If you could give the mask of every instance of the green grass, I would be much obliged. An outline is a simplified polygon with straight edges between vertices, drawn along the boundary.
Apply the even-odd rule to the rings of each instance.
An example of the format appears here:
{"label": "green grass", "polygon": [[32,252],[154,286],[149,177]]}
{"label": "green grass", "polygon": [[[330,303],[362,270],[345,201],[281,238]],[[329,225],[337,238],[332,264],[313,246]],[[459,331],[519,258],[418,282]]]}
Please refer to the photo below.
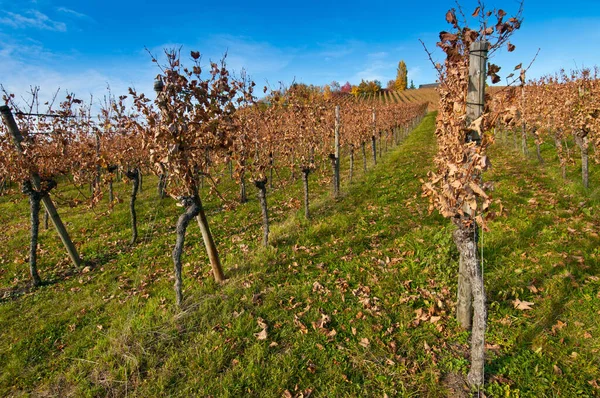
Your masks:
{"label": "green grass", "polygon": [[[343,198],[331,200],[327,176],[311,175],[312,221],[305,221],[301,207],[301,187],[298,182],[269,192],[268,199],[273,222],[271,247],[261,248],[260,213],[252,185],[247,187],[252,201],[226,212],[215,197],[204,199],[228,280],[221,286],[214,284],[198,228],[190,224],[184,257],[184,305],[181,311],[174,304],[171,254],[178,209],[169,199],[157,200],[154,178],[147,177],[138,203],[141,243],[130,247],[127,204],[121,202],[110,212],[105,200],[92,210],[83,206],[67,207],[81,193],[65,184],[59,190],[58,207],[84,259],[95,265],[89,273],[72,269],[54,230],[42,232],[39,271],[48,284],[32,291],[27,285],[28,203],[19,195],[0,197],[0,352],[0,395],[7,396],[282,396],[287,389],[293,396],[312,391],[313,396],[447,396],[468,369],[468,333],[460,329],[454,319],[457,261],[449,223],[437,214],[428,215],[418,179],[425,178],[435,151],[434,114],[429,114],[409,138],[363,175],[360,153],[356,160],[354,184],[342,185]],[[598,174],[590,174],[591,189],[585,192],[576,181],[564,183],[551,159],[551,148],[545,148],[546,165],[542,167],[500,144],[490,154],[494,167],[484,178],[496,181],[494,197],[502,199],[507,215],[490,223],[491,231],[483,235],[484,262],[489,311],[486,394],[490,396],[599,396],[594,383],[600,384],[600,315]],[[535,303],[529,311],[514,309],[515,299]],[[223,194],[233,196],[237,189],[223,177]],[[128,185],[115,183],[118,196],[127,201]],[[263,324],[267,324],[267,339],[257,339]],[[349,172],[346,158],[343,177]]]}

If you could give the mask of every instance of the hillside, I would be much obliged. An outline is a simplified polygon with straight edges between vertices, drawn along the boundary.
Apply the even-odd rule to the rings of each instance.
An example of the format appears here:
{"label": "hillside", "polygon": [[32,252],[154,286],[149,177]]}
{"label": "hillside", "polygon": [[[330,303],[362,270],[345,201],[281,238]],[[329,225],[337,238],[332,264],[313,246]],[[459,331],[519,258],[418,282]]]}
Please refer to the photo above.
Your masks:
{"label": "hillside", "polygon": [[[432,112],[438,110],[439,96],[436,88],[419,88],[417,89],[398,91],[385,89],[378,93],[375,98],[386,103],[428,103],[428,111]],[[501,86],[491,86],[487,88],[487,92],[492,95],[505,87]]]}
{"label": "hillside", "polygon": [[[404,142],[388,152],[364,175],[360,169],[353,184],[342,184],[343,198],[332,201],[327,180],[311,181],[312,221],[306,221],[300,208],[301,184],[268,193],[273,223],[271,248],[260,248],[260,212],[256,199],[231,211],[223,211],[216,196],[206,201],[210,221],[229,279],[221,286],[214,284],[196,224],[190,226],[184,258],[185,302],[181,311],[174,304],[171,254],[175,221],[180,211],[170,199],[157,199],[154,178],[147,177],[139,199],[140,243],[130,247],[128,211],[124,203],[110,210],[105,200],[91,210],[79,203],[85,195],[65,182],[59,188],[57,204],[89,267],[73,271],[53,230],[41,232],[39,269],[47,284],[35,290],[29,288],[26,262],[28,239],[27,201],[19,194],[0,197],[0,350],[0,396],[274,396],[464,396],[462,380],[468,368],[468,333],[460,329],[453,317],[458,255],[451,238],[452,226],[438,214],[428,214],[419,179],[426,178],[435,151],[434,114],[429,114]],[[545,167],[522,157],[510,147],[510,138],[503,137],[489,155],[495,167],[483,178],[496,182],[494,196],[501,199],[506,211],[482,237],[489,315],[485,393],[489,396],[594,396],[600,394],[600,237],[600,180],[597,167],[590,172],[591,191],[579,188],[576,166],[564,184],[551,145],[544,144]],[[126,198],[129,186],[115,183],[118,197]],[[415,101],[426,96],[421,90],[409,90]],[[349,166],[345,160],[342,181],[346,181]],[[296,192],[298,200],[289,200],[289,191]]]}

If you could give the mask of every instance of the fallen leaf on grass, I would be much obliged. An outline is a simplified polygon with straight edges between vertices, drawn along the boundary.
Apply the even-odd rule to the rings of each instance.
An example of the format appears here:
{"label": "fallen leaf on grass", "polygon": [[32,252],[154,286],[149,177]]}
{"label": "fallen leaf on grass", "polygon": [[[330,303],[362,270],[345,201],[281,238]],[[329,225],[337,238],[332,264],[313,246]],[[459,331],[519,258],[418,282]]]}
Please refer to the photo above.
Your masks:
{"label": "fallen leaf on grass", "polygon": [[487,343],[486,342],[485,347],[487,350],[496,351],[500,351],[501,347],[497,344]]}
{"label": "fallen leaf on grass", "polygon": [[257,322],[258,326],[262,328],[261,332],[257,333],[254,334],[258,340],[266,340],[267,338],[267,330],[268,326],[267,325],[262,318],[258,317]]}
{"label": "fallen leaf on grass", "polygon": [[539,289],[533,285],[531,285],[527,287],[530,291],[531,292],[535,294],[537,294],[539,291]]}
{"label": "fallen leaf on grass", "polygon": [[514,308],[521,310],[529,310],[533,309],[530,307],[535,304],[532,302],[522,301],[518,299],[517,299],[513,301],[513,304]]}
{"label": "fallen leaf on grass", "polygon": [[358,343],[362,346],[366,348],[368,348],[370,344],[369,340],[366,338],[361,338],[360,342]]}
{"label": "fallen leaf on grass", "polygon": [[588,385],[589,383],[593,388],[598,389],[600,389],[600,379],[596,380],[592,380],[588,381]]}
{"label": "fallen leaf on grass", "polygon": [[307,328],[306,327],[300,320],[298,316],[299,315],[294,315],[294,320],[293,322],[295,326],[299,328],[301,333],[303,334],[307,334],[308,332]]}
{"label": "fallen leaf on grass", "polygon": [[255,333],[257,340],[266,340],[267,338],[267,333],[266,329],[263,329],[261,332],[257,333]]}
{"label": "fallen leaf on grass", "polygon": [[326,314],[322,313],[321,312],[321,317],[319,321],[315,322],[312,322],[312,325],[315,330],[322,329],[326,329],[327,326],[330,321],[331,323],[331,317]]}

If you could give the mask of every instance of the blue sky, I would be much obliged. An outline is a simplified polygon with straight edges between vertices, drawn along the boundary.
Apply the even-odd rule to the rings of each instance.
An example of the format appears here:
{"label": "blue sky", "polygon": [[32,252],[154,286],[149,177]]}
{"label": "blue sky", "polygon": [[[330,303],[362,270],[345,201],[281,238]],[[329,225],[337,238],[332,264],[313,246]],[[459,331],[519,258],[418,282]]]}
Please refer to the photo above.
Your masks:
{"label": "blue sky", "polygon": [[[408,64],[409,76],[416,85],[436,81],[435,73],[419,41],[420,38],[434,51],[439,31],[449,29],[444,18],[446,10],[456,5],[453,0],[420,2],[382,1],[304,1],[287,3],[283,1],[240,2],[234,1],[146,1],[0,0],[0,83],[19,96],[24,95],[31,85],[41,86],[45,99],[58,88],[75,92],[80,98],[102,97],[108,83],[115,94],[125,93],[129,85],[151,95],[153,78],[159,71],[143,47],[149,48],[154,54],[160,54],[165,47],[183,46],[184,53],[198,49],[203,55],[203,61],[217,60],[228,50],[228,64],[235,72],[244,67],[261,88],[267,81],[274,87],[280,81],[288,84],[293,81],[322,85],[333,81],[359,83],[361,79],[379,79],[383,84],[395,77],[397,62],[402,59]],[[518,47],[514,53],[498,52],[494,61],[504,67],[504,76],[518,63],[528,64],[540,47],[541,51],[528,76],[534,77],[576,67],[600,65],[600,0],[575,0],[568,2],[552,0],[525,0],[524,25],[511,41]],[[512,14],[519,4],[516,0],[493,1],[486,3],[487,8],[499,7]],[[475,0],[461,0],[469,15],[477,4]],[[435,52],[435,60],[442,61],[440,53]]]}

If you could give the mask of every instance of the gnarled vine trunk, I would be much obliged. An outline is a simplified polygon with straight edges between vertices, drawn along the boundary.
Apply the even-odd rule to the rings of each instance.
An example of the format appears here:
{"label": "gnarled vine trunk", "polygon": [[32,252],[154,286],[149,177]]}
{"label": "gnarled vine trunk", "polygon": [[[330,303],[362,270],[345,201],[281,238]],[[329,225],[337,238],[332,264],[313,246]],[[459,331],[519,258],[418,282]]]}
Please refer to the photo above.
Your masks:
{"label": "gnarled vine trunk", "polygon": [[378,164],[377,163],[377,155],[376,140],[376,136],[374,135],[372,135],[372,148],[374,165]]}
{"label": "gnarled vine trunk", "polygon": [[158,195],[161,199],[165,198],[166,194],[165,190],[166,188],[167,178],[166,174],[162,173],[159,176],[159,180],[157,189],[158,193]]}
{"label": "gnarled vine trunk", "polygon": [[563,150],[562,143],[558,134],[556,134],[554,138],[555,140],[555,145],[556,149],[560,156],[559,155],[559,159],[561,166],[561,170],[562,178],[566,180],[566,162],[563,158],[562,152]]}
{"label": "gnarled vine trunk", "polygon": [[309,207],[309,188],[308,179],[311,169],[306,167],[307,168],[302,168],[302,178],[303,182],[304,198],[304,204],[305,216],[308,220],[310,218]]}
{"label": "gnarled vine trunk", "polygon": [[22,192],[28,196],[30,204],[30,216],[31,226],[30,245],[29,262],[30,274],[34,286],[40,286],[42,282],[37,269],[37,252],[39,233],[39,216],[42,200],[48,193],[52,189],[56,186],[56,182],[53,180],[47,181],[45,187],[40,186],[39,190],[35,189],[31,181],[27,180],[23,182],[22,188]]}
{"label": "gnarled vine trunk", "polygon": [[246,203],[247,201],[246,185],[245,176],[245,171],[243,168],[240,174],[240,203]]}
{"label": "gnarled vine trunk", "polygon": [[267,179],[265,178],[261,180],[255,180],[254,183],[258,190],[258,194],[259,202],[261,207],[263,223],[263,244],[265,247],[268,246],[269,229],[269,225],[268,210],[266,196],[266,189]]}
{"label": "gnarled vine trunk", "polygon": [[472,292],[469,274],[465,259],[461,251],[459,258],[459,267],[457,291],[457,298],[456,317],[458,322],[463,329],[468,330],[471,328],[472,320]]}
{"label": "gnarled vine trunk", "polygon": [[126,170],[126,177],[131,181],[132,185],[132,189],[130,197],[130,212],[132,228],[132,235],[131,244],[134,244],[137,240],[138,236],[137,223],[137,216],[135,206],[136,199],[140,184],[139,171],[137,168]]}
{"label": "gnarled vine trunk", "polygon": [[172,253],[172,257],[174,265],[175,277],[174,289],[176,294],[176,303],[180,307],[183,299],[182,288],[182,267],[181,260],[185,239],[186,231],[190,221],[199,214],[200,208],[200,201],[198,195],[193,195],[195,196],[180,198],[180,201],[185,209],[184,213],[179,216],[176,226],[176,235],[177,233],[176,243]]}
{"label": "gnarled vine trunk", "polygon": [[337,159],[335,155],[330,153],[329,158],[331,162],[332,170],[332,191],[333,197],[337,199],[339,196],[339,190],[338,177],[339,179],[337,164]]}
{"label": "gnarled vine trunk", "polygon": [[528,153],[527,140],[527,136],[526,125],[524,122],[522,125],[521,137],[522,139],[522,153],[525,155],[529,154]]}
{"label": "gnarled vine trunk", "polygon": [[540,146],[541,146],[539,139],[536,138],[535,145],[536,143],[536,155],[539,163],[542,165],[544,164],[544,160],[541,154],[541,150]]}
{"label": "gnarled vine trunk", "polygon": [[273,152],[270,152],[269,155],[269,165],[270,169],[269,182],[269,189],[273,190],[273,177],[274,159]]}
{"label": "gnarled vine trunk", "polygon": [[354,145],[351,144],[350,147],[350,158],[349,177],[349,181],[351,184],[353,179],[354,163]]}
{"label": "gnarled vine trunk", "polygon": [[114,201],[114,195],[113,184],[112,180],[110,180],[108,181],[109,191],[109,202],[112,206],[112,204]]}
{"label": "gnarled vine trunk", "polygon": [[24,181],[22,192],[29,196],[30,208],[31,232],[30,240],[29,265],[30,274],[34,286],[40,286],[42,282],[37,269],[37,253],[39,229],[39,218],[41,195],[40,193],[34,190],[30,181]]}
{"label": "gnarled vine trunk", "polygon": [[483,278],[479,264],[477,249],[477,227],[473,222],[473,226],[468,227],[460,220],[454,220],[457,227],[453,235],[454,241],[460,254],[467,275],[470,283],[472,299],[473,314],[471,332],[471,366],[468,376],[468,381],[471,386],[482,386],[484,382],[485,342],[485,335],[487,316],[485,292]]}

